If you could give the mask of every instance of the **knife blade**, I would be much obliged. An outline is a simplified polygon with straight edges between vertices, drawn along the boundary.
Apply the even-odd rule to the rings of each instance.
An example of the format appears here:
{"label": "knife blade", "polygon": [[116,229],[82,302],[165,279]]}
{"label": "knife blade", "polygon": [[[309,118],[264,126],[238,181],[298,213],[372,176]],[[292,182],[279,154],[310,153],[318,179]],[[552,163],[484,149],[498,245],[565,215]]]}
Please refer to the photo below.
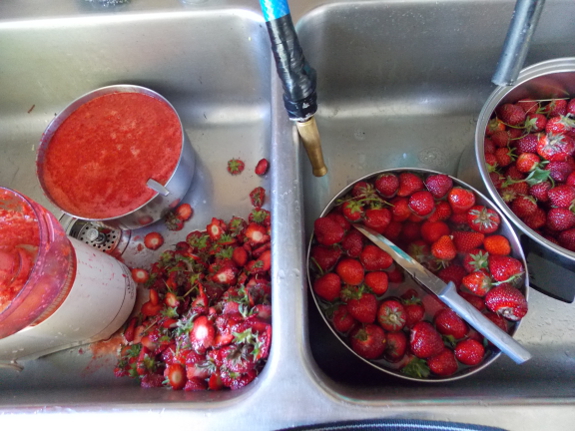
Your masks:
{"label": "knife blade", "polygon": [[463,319],[483,335],[503,352],[518,364],[522,363],[530,359],[532,355],[506,332],[504,331],[458,294],[453,282],[446,283],[405,252],[391,241],[375,231],[367,227],[353,224],[355,228],[381,249],[390,254],[395,262],[399,265],[421,285],[429,290],[458,314]]}

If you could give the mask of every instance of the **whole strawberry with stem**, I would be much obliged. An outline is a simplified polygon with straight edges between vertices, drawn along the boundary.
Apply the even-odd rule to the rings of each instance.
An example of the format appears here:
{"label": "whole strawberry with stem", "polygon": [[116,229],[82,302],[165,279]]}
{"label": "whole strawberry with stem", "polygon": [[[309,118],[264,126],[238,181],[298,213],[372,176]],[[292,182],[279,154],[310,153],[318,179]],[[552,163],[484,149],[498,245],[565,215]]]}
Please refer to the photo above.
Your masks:
{"label": "whole strawberry with stem", "polygon": [[428,191],[432,194],[435,199],[441,199],[446,196],[448,192],[453,186],[453,181],[448,175],[442,174],[432,174],[425,179],[424,183]]}
{"label": "whole strawberry with stem", "polygon": [[461,319],[453,310],[446,308],[437,312],[434,318],[434,324],[439,333],[447,336],[451,336],[455,339],[462,339],[467,335],[469,328],[463,319]]}
{"label": "whole strawberry with stem", "polygon": [[486,295],[485,302],[488,309],[497,314],[511,321],[517,321],[523,318],[526,314],[528,310],[528,306],[526,298],[519,290],[508,283],[502,283],[494,288]]}
{"label": "whole strawberry with stem", "polygon": [[447,196],[448,200],[454,212],[460,213],[465,212],[475,205],[475,196],[473,192],[467,189],[461,187],[455,186],[449,191]]}
{"label": "whole strawberry with stem", "polygon": [[524,268],[522,263],[516,258],[509,256],[489,255],[488,262],[489,271],[493,279],[498,282],[513,282],[519,279],[524,273]]}
{"label": "whole strawberry with stem", "polygon": [[454,259],[457,255],[457,250],[450,235],[442,235],[436,242],[432,244],[431,248],[431,252],[433,256],[442,261],[450,261]]}
{"label": "whole strawberry with stem", "polygon": [[346,301],[348,312],[357,320],[362,323],[373,323],[376,319],[378,306],[376,297],[366,289],[349,286],[343,290],[341,295],[343,300]]}
{"label": "whole strawberry with stem", "polygon": [[485,234],[489,234],[494,232],[498,229],[501,222],[501,219],[498,213],[494,210],[481,205],[476,205],[469,209],[467,215],[467,220],[470,227],[475,231]]}
{"label": "whole strawberry with stem", "polygon": [[499,106],[496,110],[497,115],[502,121],[508,125],[513,126],[518,126],[524,123],[526,117],[526,113],[523,108],[515,104],[507,103]]}
{"label": "whole strawberry with stem", "polygon": [[339,261],[336,267],[336,272],[340,277],[344,283],[353,286],[359,285],[363,282],[365,273],[363,265],[357,260],[352,258],[344,258]]}
{"label": "whole strawberry with stem", "polygon": [[423,217],[428,215],[434,210],[435,206],[434,196],[429,191],[425,191],[417,191],[410,195],[408,203],[410,209],[416,214]]}
{"label": "whole strawberry with stem", "polygon": [[546,160],[553,161],[566,161],[568,157],[572,156],[575,152],[575,143],[571,137],[563,134],[544,134],[538,139],[537,149],[537,153]]}
{"label": "whole strawberry with stem", "polygon": [[415,192],[419,191],[424,189],[424,184],[422,179],[417,174],[410,172],[403,172],[399,174],[399,186],[398,190],[397,195],[401,197],[405,197],[409,196]]}
{"label": "whole strawberry with stem", "polygon": [[350,335],[350,341],[352,349],[360,356],[367,359],[376,359],[382,356],[386,347],[386,335],[384,330],[376,324],[368,324],[356,328]]}
{"label": "whole strawberry with stem", "polygon": [[427,361],[429,368],[432,373],[442,377],[447,377],[456,373],[458,369],[458,365],[453,351],[445,347],[441,352],[429,358]]}
{"label": "whole strawberry with stem", "polygon": [[483,297],[492,289],[493,285],[493,281],[489,275],[485,271],[479,270],[480,271],[475,271],[465,276],[462,280],[462,285],[471,292],[478,296]]}
{"label": "whole strawberry with stem", "polygon": [[316,294],[320,297],[328,301],[334,301],[340,297],[342,284],[341,279],[336,273],[331,273],[331,272],[323,275],[314,281],[313,285],[313,289]]}
{"label": "whole strawberry with stem", "polygon": [[382,173],[375,179],[374,186],[378,193],[384,198],[388,199],[393,197],[397,194],[399,187],[399,179],[397,175],[393,173]]}
{"label": "whole strawberry with stem", "polygon": [[445,347],[441,336],[433,326],[432,324],[426,321],[421,321],[414,325],[410,334],[410,347],[413,354],[419,358],[425,359],[440,353]]}
{"label": "whole strawberry with stem", "polygon": [[386,335],[386,346],[384,354],[385,359],[391,362],[396,362],[402,359],[406,353],[407,349],[408,342],[407,337],[403,331],[399,331],[395,332],[388,332]]}
{"label": "whole strawberry with stem", "polygon": [[395,299],[387,299],[380,304],[377,313],[377,321],[381,327],[387,331],[399,331],[405,326],[407,317],[405,309],[399,300]]}
{"label": "whole strawberry with stem", "polygon": [[476,340],[472,339],[466,339],[468,340],[463,340],[458,343],[455,348],[454,351],[456,359],[463,364],[471,366],[478,365],[482,361],[485,354],[485,349],[483,345]]}

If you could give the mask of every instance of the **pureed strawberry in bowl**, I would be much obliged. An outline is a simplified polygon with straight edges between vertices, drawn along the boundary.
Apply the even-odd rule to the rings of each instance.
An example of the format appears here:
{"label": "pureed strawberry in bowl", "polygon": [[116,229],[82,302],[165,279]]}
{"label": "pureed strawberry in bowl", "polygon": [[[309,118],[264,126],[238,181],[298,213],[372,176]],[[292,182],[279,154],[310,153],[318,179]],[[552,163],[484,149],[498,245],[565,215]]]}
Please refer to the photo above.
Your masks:
{"label": "pureed strawberry in bowl", "polygon": [[376,230],[400,247],[446,282],[453,281],[464,298],[512,336],[527,312],[528,280],[524,256],[514,231],[492,203],[476,190],[456,178],[429,170],[406,168],[380,171],[357,180],[335,196],[316,220],[308,251],[308,280],[314,300],[325,322],[344,345],[359,358],[381,371],[403,378],[417,381],[436,382],[454,380],[468,376],[486,367],[500,355],[499,351],[431,293],[416,283],[397,266],[390,255],[378,248],[351,226],[356,222]]}
{"label": "pureed strawberry in bowl", "polygon": [[108,224],[129,229],[145,226],[160,219],[170,206],[177,204],[190,187],[194,172],[194,156],[178,115],[170,103],[156,92],[142,87],[130,85],[114,85],[93,91],[76,100],[61,112],[47,128],[42,138],[37,157],[37,174],[44,192],[53,203],[69,215],[82,219],[102,221]]}

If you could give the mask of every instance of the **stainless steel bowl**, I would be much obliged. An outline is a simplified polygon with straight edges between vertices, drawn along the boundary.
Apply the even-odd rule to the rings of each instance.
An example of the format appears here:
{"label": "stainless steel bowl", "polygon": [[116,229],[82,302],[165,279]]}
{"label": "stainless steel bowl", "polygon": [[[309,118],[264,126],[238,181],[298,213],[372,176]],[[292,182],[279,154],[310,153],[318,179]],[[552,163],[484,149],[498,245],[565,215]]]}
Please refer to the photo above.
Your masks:
{"label": "stainless steel bowl", "polygon": [[[314,243],[314,236],[312,235],[309,242],[307,253],[307,271],[308,285],[315,303],[324,321],[332,332],[349,351],[362,361],[383,372],[404,379],[420,382],[444,382],[458,380],[472,375],[487,367],[497,359],[502,353],[493,346],[485,350],[489,352],[483,362],[479,366],[462,368],[452,376],[444,377],[431,376],[426,379],[420,379],[407,376],[385,366],[385,360],[369,360],[362,357],[354,351],[342,335],[333,326],[325,314],[325,301],[318,297],[313,290],[313,277],[309,265],[312,247]],[[477,204],[483,205],[496,211],[501,217],[501,224],[498,232],[508,238],[512,248],[512,256],[521,261],[525,268],[527,268],[525,257],[519,240],[511,224],[501,214],[498,208],[483,194],[473,187],[457,178],[450,176],[455,184],[475,192]],[[387,172],[392,172],[398,174],[402,172],[413,172],[422,175],[437,174],[441,172],[417,168],[397,168],[383,170],[375,172],[358,179],[347,186],[334,196],[321,213],[319,217],[327,215],[337,204],[338,200],[349,193],[357,182],[374,180],[378,175]],[[521,284],[521,289],[527,300],[529,299],[529,277],[527,270]],[[518,329],[522,321],[511,324],[509,333],[513,336]],[[415,282],[408,281],[411,285],[416,286]]]}
{"label": "stainless steel bowl", "polygon": [[[549,241],[530,228],[517,217],[501,197],[491,181],[486,167],[484,151],[484,140],[486,127],[496,107],[501,104],[512,103],[524,98],[547,99],[557,97],[575,97],[575,57],[571,58],[560,58],[539,63],[526,68],[521,72],[515,85],[507,87],[503,86],[496,88],[487,100],[479,115],[475,133],[475,145],[467,148],[461,156],[457,176],[465,181],[486,192],[519,232],[527,259],[530,263],[536,284],[531,283],[533,287],[553,297],[572,303],[575,296],[575,286],[571,281],[575,271],[575,252],[568,250]],[[548,278],[559,273],[563,274],[558,277]]]}
{"label": "stainless steel bowl", "polygon": [[110,218],[102,219],[94,219],[71,213],[61,208],[63,212],[73,217],[84,220],[101,222],[109,226],[122,229],[135,229],[149,225],[161,219],[170,208],[176,205],[185,195],[191,186],[195,171],[195,155],[177,112],[167,99],[154,91],[144,87],[133,85],[113,85],[94,90],[82,96],[71,103],[51,121],[41,138],[36,161],[37,176],[45,195],[55,206],[59,207],[45,186],[43,179],[43,172],[45,155],[51,139],[58,128],[71,114],[84,104],[100,96],[115,93],[135,93],[144,94],[167,104],[176,115],[180,123],[182,138],[182,145],[178,163],[168,181],[163,185],[157,183],[154,185],[155,195],[139,207],[127,213]]}

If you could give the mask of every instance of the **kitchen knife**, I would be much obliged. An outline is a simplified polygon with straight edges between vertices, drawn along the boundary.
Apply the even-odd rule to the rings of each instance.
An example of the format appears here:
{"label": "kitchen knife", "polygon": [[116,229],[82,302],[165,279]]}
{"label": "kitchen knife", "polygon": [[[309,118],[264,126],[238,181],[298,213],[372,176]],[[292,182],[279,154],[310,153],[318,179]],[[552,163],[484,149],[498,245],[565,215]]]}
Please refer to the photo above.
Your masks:
{"label": "kitchen knife", "polygon": [[509,335],[459,295],[453,282],[446,283],[386,238],[369,228],[353,224],[355,228],[381,249],[390,254],[395,262],[407,272],[420,284],[429,290],[458,314],[463,319],[483,335],[503,352],[518,364],[525,362],[531,358],[531,354]]}

